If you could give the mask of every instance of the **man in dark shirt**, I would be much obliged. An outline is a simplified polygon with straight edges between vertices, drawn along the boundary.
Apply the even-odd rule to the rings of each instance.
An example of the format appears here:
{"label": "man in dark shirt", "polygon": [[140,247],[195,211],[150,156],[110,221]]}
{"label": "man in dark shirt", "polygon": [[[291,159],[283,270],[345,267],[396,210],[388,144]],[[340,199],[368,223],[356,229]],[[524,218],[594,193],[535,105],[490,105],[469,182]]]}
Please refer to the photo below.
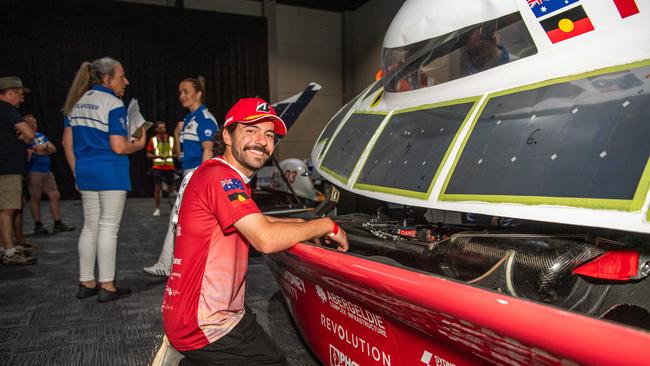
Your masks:
{"label": "man in dark shirt", "polygon": [[[28,145],[35,137],[35,132],[23,119],[17,108],[24,100],[24,93],[29,92],[28,88],[24,87],[20,78],[9,76],[0,78],[0,156],[3,156],[0,160],[0,237],[4,250],[1,262],[5,265],[24,265],[37,263],[35,259],[14,247],[12,241],[12,236],[14,216],[22,208],[22,176],[25,172]],[[43,145],[34,140],[35,150],[43,149]]]}

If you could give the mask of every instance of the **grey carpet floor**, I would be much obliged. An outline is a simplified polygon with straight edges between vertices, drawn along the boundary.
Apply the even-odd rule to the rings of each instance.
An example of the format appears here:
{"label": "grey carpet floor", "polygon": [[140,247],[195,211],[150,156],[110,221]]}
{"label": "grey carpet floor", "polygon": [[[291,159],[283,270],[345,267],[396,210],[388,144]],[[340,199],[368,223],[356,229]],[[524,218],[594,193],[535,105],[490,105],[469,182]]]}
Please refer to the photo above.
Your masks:
{"label": "grey carpet floor", "polygon": [[[160,308],[165,281],[142,273],[142,267],[151,265],[157,260],[169,217],[169,207],[163,199],[161,217],[153,217],[153,199],[139,199],[129,198],[118,237],[117,276],[118,285],[130,287],[133,291],[132,297],[101,305],[93,298],[79,300],[75,297],[78,281],[77,241],[82,223],[81,201],[62,201],[63,222],[77,226],[75,231],[46,236],[28,236],[29,240],[41,247],[34,255],[40,261],[34,266],[10,267],[0,265],[0,365],[147,365],[162,336]],[[291,319],[278,286],[261,256],[251,256],[247,285],[247,303],[257,315],[259,322],[284,351],[291,365],[319,365],[302,341]],[[27,211],[24,220],[24,230],[27,235],[33,231],[33,220]],[[47,202],[43,202],[43,223],[50,228],[52,224],[47,207]]]}

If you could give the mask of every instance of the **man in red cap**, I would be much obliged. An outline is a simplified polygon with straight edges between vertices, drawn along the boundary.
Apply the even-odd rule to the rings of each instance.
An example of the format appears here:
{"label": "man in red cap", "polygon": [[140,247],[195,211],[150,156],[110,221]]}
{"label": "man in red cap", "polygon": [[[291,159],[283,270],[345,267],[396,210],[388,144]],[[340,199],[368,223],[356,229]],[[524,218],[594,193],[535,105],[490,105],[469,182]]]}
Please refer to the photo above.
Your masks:
{"label": "man in red cap", "polygon": [[274,151],[276,136],[285,134],[287,129],[283,121],[266,101],[258,98],[246,98],[238,101],[227,114],[223,130],[217,139],[217,156],[205,162],[184,178],[180,193],[172,271],[166,287],[162,308],[164,328],[170,343],[186,357],[180,365],[285,365],[286,361],[284,355],[256,321],[253,313],[244,306],[245,281],[248,265],[249,244],[260,252],[268,254],[288,249],[298,242],[324,238],[326,242],[335,242],[341,252],[348,249],[347,235],[329,217],[306,221],[299,219],[281,219],[264,216],[251,198],[249,182],[255,171],[262,167]]}

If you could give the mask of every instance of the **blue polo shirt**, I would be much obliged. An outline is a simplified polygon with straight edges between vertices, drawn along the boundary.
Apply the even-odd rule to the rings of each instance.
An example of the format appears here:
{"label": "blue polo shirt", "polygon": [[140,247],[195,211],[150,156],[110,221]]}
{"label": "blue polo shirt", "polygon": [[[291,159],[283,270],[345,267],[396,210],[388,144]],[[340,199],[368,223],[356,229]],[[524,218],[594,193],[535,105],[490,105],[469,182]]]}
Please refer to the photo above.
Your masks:
{"label": "blue polo shirt", "polygon": [[182,152],[181,157],[181,166],[183,170],[192,169],[200,165],[202,161],[202,150],[201,143],[205,141],[211,141],[218,130],[218,126],[215,118],[204,105],[202,105],[194,111],[188,114],[184,119],[184,125],[180,135],[180,140]]}
{"label": "blue polo shirt", "polygon": [[72,127],[73,139],[73,146],[75,157],[75,169],[77,185],[80,190],[131,190],[128,155],[118,155],[111,149],[109,139],[111,135],[128,136],[127,121],[127,113],[123,101],[117,97],[112,90],[99,85],[95,85],[81,97],[65,120],[65,127]]}
{"label": "blue polo shirt", "polygon": [[[26,170],[29,172],[50,173],[51,160],[49,155],[39,155],[32,153],[31,158],[27,164]],[[36,139],[41,139],[45,143],[49,141],[47,137],[39,132],[35,132]],[[34,148],[33,144],[30,144],[30,148]]]}

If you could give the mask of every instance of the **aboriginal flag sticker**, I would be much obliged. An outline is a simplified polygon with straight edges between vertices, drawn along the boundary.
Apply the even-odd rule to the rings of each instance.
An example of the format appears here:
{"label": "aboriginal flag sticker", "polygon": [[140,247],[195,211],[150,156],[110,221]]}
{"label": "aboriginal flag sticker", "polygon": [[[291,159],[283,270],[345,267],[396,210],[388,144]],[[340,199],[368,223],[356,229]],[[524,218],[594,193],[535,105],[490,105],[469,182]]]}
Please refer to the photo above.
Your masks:
{"label": "aboriginal flag sticker", "polygon": [[552,43],[557,43],[565,40],[588,32],[594,30],[594,28],[589,18],[585,12],[582,6],[578,6],[543,20],[540,23],[547,34]]}

